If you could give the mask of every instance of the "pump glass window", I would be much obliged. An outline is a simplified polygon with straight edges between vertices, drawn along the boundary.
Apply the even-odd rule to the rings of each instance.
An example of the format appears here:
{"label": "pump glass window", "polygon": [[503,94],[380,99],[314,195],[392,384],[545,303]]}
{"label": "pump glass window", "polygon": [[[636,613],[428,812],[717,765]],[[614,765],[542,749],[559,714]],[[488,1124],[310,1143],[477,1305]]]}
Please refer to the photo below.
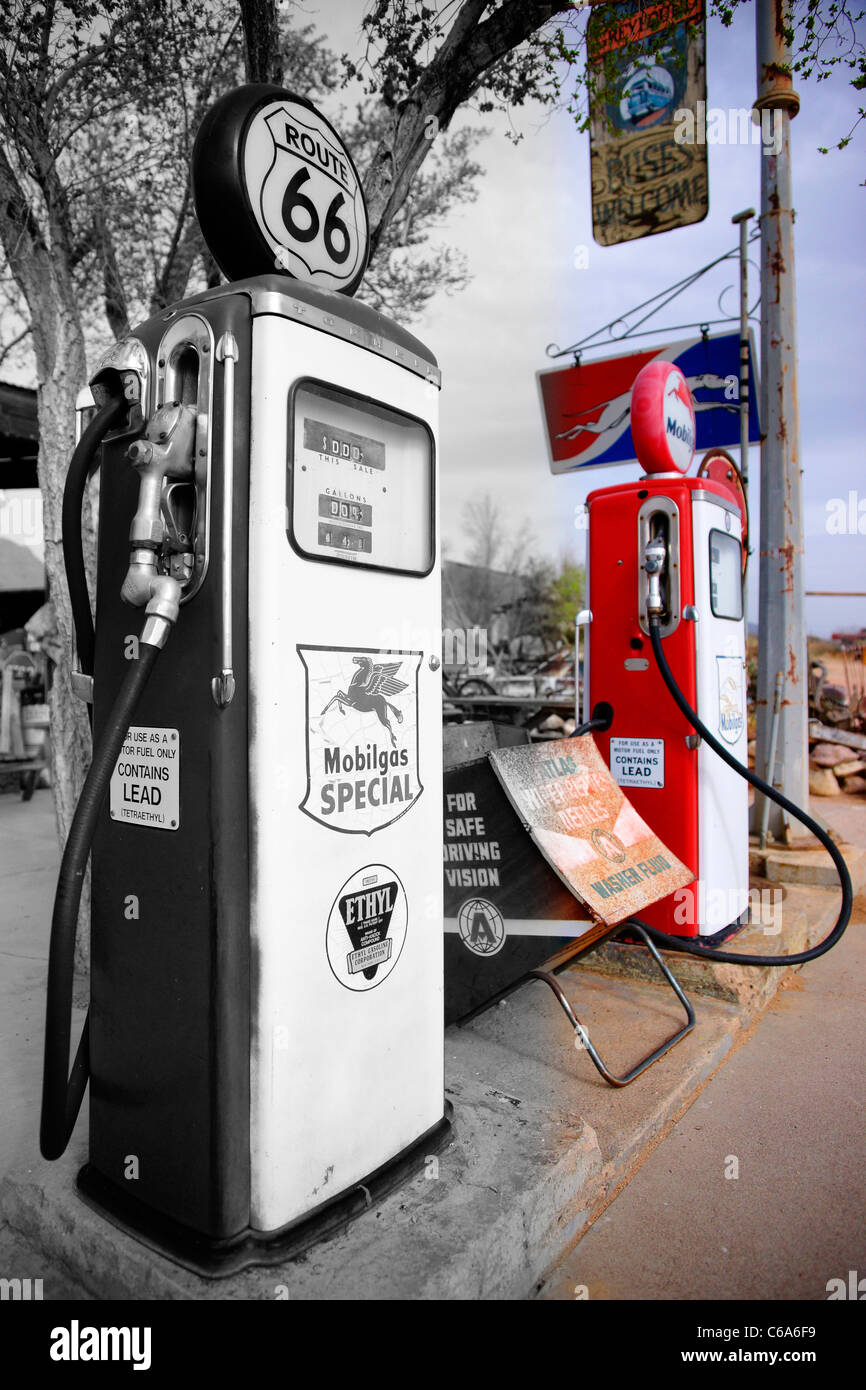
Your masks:
{"label": "pump glass window", "polygon": [[712,611],[715,616],[740,621],[743,615],[742,598],[742,566],[740,541],[733,535],[719,530],[712,529],[709,538],[710,590]]}
{"label": "pump glass window", "polygon": [[290,411],[289,510],[292,542],[305,556],[420,574],[428,574],[433,562],[433,465],[431,433],[423,423],[377,403],[319,383],[302,383],[294,392]]}

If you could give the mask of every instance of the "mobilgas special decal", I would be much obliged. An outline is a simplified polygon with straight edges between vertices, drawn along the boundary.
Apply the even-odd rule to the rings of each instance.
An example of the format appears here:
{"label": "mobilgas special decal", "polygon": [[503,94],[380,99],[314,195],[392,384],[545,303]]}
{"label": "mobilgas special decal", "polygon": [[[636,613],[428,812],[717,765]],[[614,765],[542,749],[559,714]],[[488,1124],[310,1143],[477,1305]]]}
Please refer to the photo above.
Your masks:
{"label": "mobilgas special decal", "polygon": [[395,967],[405,942],[408,920],[408,905],[402,882],[390,868],[380,863],[362,867],[344,883],[333,903],[328,920],[326,938],[327,957],[333,974],[344,987],[356,992],[367,991],[382,983]]}
{"label": "mobilgas special decal", "polygon": [[506,937],[505,925],[502,915],[490,901],[479,897],[474,897],[466,900],[460,908],[458,915],[458,931],[463,944],[472,952],[481,956],[491,956],[497,954],[504,944]]}
{"label": "mobilgas special decal", "polygon": [[739,740],[745,727],[745,692],[744,667],[742,659],[738,657],[717,656],[717,665],[719,704],[719,717],[718,730],[724,740],[734,746]]}
{"label": "mobilgas special decal", "polygon": [[297,646],[306,674],[306,729],[307,789],[299,809],[328,828],[344,833],[371,835],[396,821],[410,809],[423,791],[419,770],[418,675],[423,652],[372,649]]}
{"label": "mobilgas special decal", "polygon": [[111,819],[126,823],[173,831],[179,829],[180,813],[180,737],[176,728],[144,726],[130,726],[110,780],[109,805]]}

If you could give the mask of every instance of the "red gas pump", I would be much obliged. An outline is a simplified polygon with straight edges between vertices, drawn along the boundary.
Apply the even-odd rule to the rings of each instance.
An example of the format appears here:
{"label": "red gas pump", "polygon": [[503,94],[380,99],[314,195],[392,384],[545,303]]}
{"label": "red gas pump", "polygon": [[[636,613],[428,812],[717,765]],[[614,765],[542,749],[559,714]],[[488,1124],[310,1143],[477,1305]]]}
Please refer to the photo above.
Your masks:
{"label": "red gas pump", "polygon": [[[638,480],[594,491],[589,496],[588,584],[590,605],[576,620],[588,633],[584,663],[582,726],[591,728],[615,779],[626,789],[638,812],[695,875],[695,882],[646,910],[651,935],[658,944],[733,963],[767,965],[803,963],[830,949],[847,926],[852,896],[848,869],[836,845],[815,821],[747,768],[742,540],[744,517],[736,490],[717,476],[686,477],[693,458],[696,432],[694,406],[685,377],[673,363],[656,359],[641,370],[632,391],[631,428],[635,451],[647,474]],[[709,950],[707,938],[724,939],[746,921],[749,894],[747,783],[783,806],[818,838],[831,855],[839,873],[844,898],[835,928],[817,947],[784,958]]]}
{"label": "red gas pump", "polygon": [[639,813],[695,875],[695,882],[647,910],[648,922],[678,936],[711,935],[738,921],[748,902],[748,808],[746,783],[707,748],[669,697],[651,650],[648,603],[653,595],[669,662],[688,701],[697,706],[741,762],[746,762],[745,645],[742,593],[741,514],[732,490],[711,479],[684,476],[694,455],[695,421],[690,391],[680,369],[664,361],[650,363],[637,378],[632,399],[632,436],[647,477],[589,495],[589,579],[592,604],[600,619],[589,624],[588,709],[603,699],[614,704],[614,727],[596,736],[615,779],[625,788]]}

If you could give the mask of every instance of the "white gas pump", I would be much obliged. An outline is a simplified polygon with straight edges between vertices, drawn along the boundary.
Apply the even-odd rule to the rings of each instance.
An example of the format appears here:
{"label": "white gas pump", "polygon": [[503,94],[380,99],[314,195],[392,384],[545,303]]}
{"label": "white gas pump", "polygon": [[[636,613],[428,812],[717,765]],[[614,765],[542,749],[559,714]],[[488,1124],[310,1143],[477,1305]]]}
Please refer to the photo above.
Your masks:
{"label": "white gas pump", "polygon": [[[80,436],[66,496],[82,688],[92,687],[95,757],[62,866],[52,937],[42,1134],[43,1153],[54,1158],[64,1150],[90,1073],[90,1158],[78,1181],[87,1198],[182,1262],[215,1274],[290,1254],[363,1209],[444,1140],[441,828],[441,604],[436,485],[439,372],[431,352],[397,325],[353,299],[369,250],[363,194],[348,150],[317,110],[276,87],[242,87],[215,104],[200,130],[194,158],[195,201],[205,236],[227,275],[231,282],[160,313],[109,353],[91,383],[98,413]],[[92,843],[92,978],[89,1026],[67,1084],[72,952],[81,873]],[[73,553],[76,510],[97,448],[102,447],[96,633]]]}

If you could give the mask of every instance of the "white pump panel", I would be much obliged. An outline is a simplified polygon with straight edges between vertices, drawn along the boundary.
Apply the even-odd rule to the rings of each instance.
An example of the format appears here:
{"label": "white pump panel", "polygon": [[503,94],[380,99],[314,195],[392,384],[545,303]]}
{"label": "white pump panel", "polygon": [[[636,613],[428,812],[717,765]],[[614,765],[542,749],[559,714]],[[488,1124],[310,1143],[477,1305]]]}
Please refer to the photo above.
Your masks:
{"label": "white pump panel", "polygon": [[439,856],[417,852],[441,841],[441,605],[433,475],[438,403],[437,387],[391,360],[286,318],[268,314],[253,321],[249,612],[253,978],[251,1061],[251,1201],[254,1227],[273,1231],[357,1183],[440,1121],[443,1113],[442,882]]}
{"label": "white pump panel", "polygon": [[[697,711],[710,730],[743,764],[747,765],[746,683],[739,512],[716,496],[707,492],[692,495],[693,548],[695,606],[700,616],[696,629]],[[699,857],[702,900],[701,934],[714,934],[738,917],[748,906],[748,844],[742,829],[748,817],[748,783],[703,743],[698,750]]]}

